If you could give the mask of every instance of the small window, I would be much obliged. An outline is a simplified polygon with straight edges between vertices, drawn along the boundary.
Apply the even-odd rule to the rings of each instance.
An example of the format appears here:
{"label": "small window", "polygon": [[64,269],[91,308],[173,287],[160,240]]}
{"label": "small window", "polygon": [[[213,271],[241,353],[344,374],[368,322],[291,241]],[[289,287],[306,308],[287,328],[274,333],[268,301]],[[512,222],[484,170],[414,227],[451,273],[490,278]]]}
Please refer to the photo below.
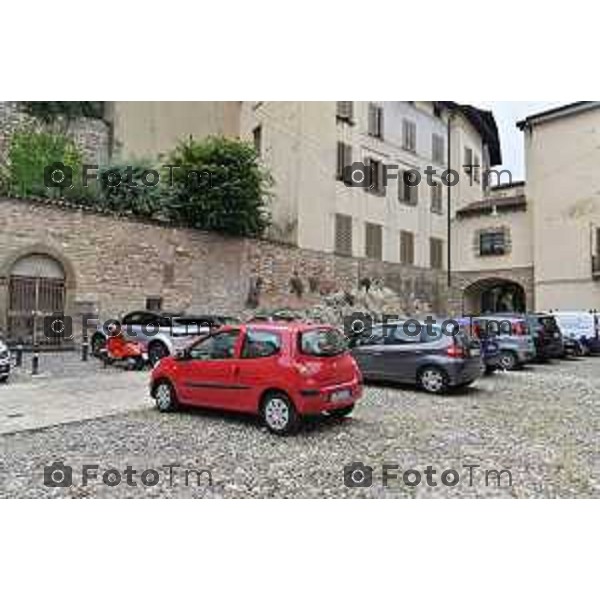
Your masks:
{"label": "small window", "polygon": [[407,231],[400,231],[400,263],[404,265],[414,265],[414,233]]}
{"label": "small window", "polygon": [[334,239],[335,247],[335,253],[344,256],[352,256],[352,217],[350,216],[337,213],[335,216],[335,241]]}
{"label": "small window", "polygon": [[468,174],[472,173],[473,161],[473,151],[470,147],[465,147],[464,152],[464,162],[463,164],[464,172]]}
{"label": "small window", "polygon": [[252,135],[253,133],[253,144],[256,151],[259,156],[261,155],[262,145],[262,126],[258,126],[253,129]]}
{"label": "small window", "polygon": [[248,329],[245,338],[241,354],[241,358],[248,359],[264,358],[273,356],[279,353],[281,349],[281,338],[278,333],[269,331],[263,331]]}
{"label": "small window", "polygon": [[337,119],[345,122],[352,123],[353,117],[353,101],[337,101],[336,108],[336,115]]}
{"label": "small window", "polygon": [[405,119],[404,118],[402,126],[402,145],[405,150],[412,152],[416,152],[416,124],[415,122]]}
{"label": "small window", "polygon": [[348,348],[347,341],[343,334],[336,329],[330,328],[321,328],[302,332],[299,337],[300,350],[302,354],[321,357],[336,356],[344,353]]}
{"label": "small window", "polygon": [[369,223],[365,223],[365,255],[369,258],[380,260],[382,259],[382,226],[377,224]]}
{"label": "small window", "polygon": [[441,214],[443,211],[443,188],[441,182],[436,182],[431,188],[431,212],[438,214]]}
{"label": "small window", "polygon": [[156,296],[146,298],[145,306],[147,310],[152,311],[162,311],[163,299],[164,298]]}
{"label": "small window", "polygon": [[506,247],[505,232],[502,230],[496,231],[481,232],[479,239],[479,252],[480,256],[504,255],[506,252]]}
{"label": "small window", "polygon": [[190,350],[189,354],[191,359],[196,360],[222,360],[235,358],[235,348],[240,331],[236,330],[219,333],[204,339],[195,344]]}
{"label": "small window", "polygon": [[430,265],[432,269],[443,269],[443,242],[440,238],[431,237],[430,240]]}
{"label": "small window", "polygon": [[409,185],[410,179],[410,172],[406,171],[401,171],[398,183],[398,200],[402,203],[414,206],[418,205],[418,185]]}
{"label": "small window", "polygon": [[445,141],[443,136],[438,134],[433,133],[432,136],[432,160],[439,164],[445,164]]}
{"label": "small window", "polygon": [[352,147],[349,145],[342,142],[337,142],[337,159],[336,178],[340,181],[344,179],[345,172],[344,171],[345,167],[352,165]]}
{"label": "small window", "polygon": [[374,104],[369,104],[368,121],[368,134],[373,137],[383,139],[383,108]]}

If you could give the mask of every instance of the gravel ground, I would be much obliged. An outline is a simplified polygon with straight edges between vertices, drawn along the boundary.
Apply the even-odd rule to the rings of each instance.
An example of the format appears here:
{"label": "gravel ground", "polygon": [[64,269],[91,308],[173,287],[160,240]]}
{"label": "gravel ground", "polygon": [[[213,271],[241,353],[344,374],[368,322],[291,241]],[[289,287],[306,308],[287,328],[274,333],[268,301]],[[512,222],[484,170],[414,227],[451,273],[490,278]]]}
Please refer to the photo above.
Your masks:
{"label": "gravel ground", "polygon": [[[150,408],[115,416],[0,436],[0,497],[353,497],[434,497],[445,498],[468,497],[600,497],[600,405],[597,389],[600,384],[600,357],[530,367],[520,372],[502,373],[479,380],[471,389],[444,397],[433,397],[409,388],[369,387],[352,417],[341,420],[322,420],[309,423],[294,437],[281,438],[271,435],[255,418],[196,410],[164,415]],[[44,466],[57,459],[73,467],[73,485],[67,488],[48,488],[43,485]],[[344,466],[359,460],[373,467],[371,487],[349,488],[344,485]],[[112,488],[101,482],[102,472],[114,467],[122,472],[129,465],[138,471],[132,478],[138,487],[126,485],[124,473],[121,484]],[[98,480],[82,486],[82,464],[98,464]],[[422,472],[422,482],[413,488],[402,481],[402,473],[410,468]],[[211,470],[212,486],[204,472],[199,485],[192,473],[187,487],[184,483],[183,469]],[[139,477],[145,469],[156,469],[160,479],[158,485],[144,486]],[[396,464],[398,478],[383,486],[382,463]],[[442,484],[441,472],[454,468],[460,477],[455,487]],[[504,473],[500,487],[492,474],[485,483],[485,470],[511,470],[512,486]],[[425,469],[431,464],[436,487],[426,485]],[[176,464],[171,482],[166,464]],[[468,464],[476,465],[470,486]]]}

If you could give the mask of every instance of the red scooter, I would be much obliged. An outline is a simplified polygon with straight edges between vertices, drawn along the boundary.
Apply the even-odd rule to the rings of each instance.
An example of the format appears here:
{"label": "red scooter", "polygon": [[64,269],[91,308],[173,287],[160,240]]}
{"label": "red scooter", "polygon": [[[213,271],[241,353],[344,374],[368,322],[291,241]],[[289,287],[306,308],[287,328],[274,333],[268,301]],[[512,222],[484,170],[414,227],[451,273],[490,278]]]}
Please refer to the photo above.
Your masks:
{"label": "red scooter", "polygon": [[138,342],[127,340],[124,336],[122,331],[111,331],[106,343],[105,347],[102,351],[102,357],[105,367],[112,365],[121,365],[130,370],[141,370],[149,363],[148,359],[148,355],[143,346]]}

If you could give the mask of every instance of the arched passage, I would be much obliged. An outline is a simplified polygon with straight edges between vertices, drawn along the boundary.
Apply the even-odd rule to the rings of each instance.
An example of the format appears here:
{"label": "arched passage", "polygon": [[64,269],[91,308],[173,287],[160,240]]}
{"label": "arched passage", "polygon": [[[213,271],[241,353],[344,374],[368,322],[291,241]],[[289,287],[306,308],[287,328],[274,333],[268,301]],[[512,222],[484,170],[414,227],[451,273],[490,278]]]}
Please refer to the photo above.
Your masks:
{"label": "arched passage", "polygon": [[523,286],[516,282],[510,280],[497,278],[490,278],[479,280],[474,282],[464,289],[463,296],[463,304],[465,314],[481,314],[503,312],[525,312],[527,308],[526,303],[526,294]]}
{"label": "arched passage", "polygon": [[1,266],[4,284],[5,310],[4,320],[8,341],[30,345],[35,342],[43,346],[60,346],[67,340],[69,332],[54,331],[49,335],[47,317],[58,314],[65,314],[68,303],[68,293],[73,288],[74,282],[72,267],[54,251],[47,252],[45,248],[35,246],[26,251],[13,256]]}

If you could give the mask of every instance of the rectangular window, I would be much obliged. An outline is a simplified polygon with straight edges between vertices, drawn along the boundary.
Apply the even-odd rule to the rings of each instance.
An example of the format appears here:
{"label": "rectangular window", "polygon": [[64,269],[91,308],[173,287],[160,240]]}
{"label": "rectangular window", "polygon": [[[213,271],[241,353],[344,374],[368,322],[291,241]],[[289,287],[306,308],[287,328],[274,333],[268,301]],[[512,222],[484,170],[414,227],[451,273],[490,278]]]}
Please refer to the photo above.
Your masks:
{"label": "rectangular window", "polygon": [[438,214],[442,214],[443,210],[443,187],[441,182],[435,182],[435,185],[431,186],[431,212]]}
{"label": "rectangular window", "polygon": [[382,226],[377,224],[369,223],[365,223],[365,253],[368,258],[382,260]]}
{"label": "rectangular window", "polygon": [[161,311],[163,304],[163,298],[158,296],[153,296],[151,297],[147,297],[145,304],[146,310],[151,311]]}
{"label": "rectangular window", "polygon": [[368,135],[381,139],[383,139],[383,108],[372,103],[369,104],[368,125]]}
{"label": "rectangular window", "polygon": [[414,265],[414,235],[412,232],[401,230],[400,233],[400,263],[404,265]]}
{"label": "rectangular window", "polygon": [[262,143],[262,126],[258,126],[253,129],[252,135],[253,133],[253,144],[256,151],[259,156],[261,155]]}
{"label": "rectangular window", "polygon": [[370,187],[364,187],[365,191],[369,191],[376,194],[383,195],[385,194],[384,175],[384,165],[381,161],[373,159],[367,159],[368,172],[368,176],[370,180]]}
{"label": "rectangular window", "polygon": [[353,117],[353,101],[337,101],[336,108],[336,115],[337,119],[345,122],[352,123]]}
{"label": "rectangular window", "polygon": [[418,185],[409,185],[408,182],[409,177],[405,174],[404,170],[399,172],[398,189],[398,200],[402,203],[413,206],[418,205]]}
{"label": "rectangular window", "polygon": [[496,231],[481,232],[479,239],[479,252],[480,256],[504,255],[506,252],[506,247],[505,232],[502,230]]}
{"label": "rectangular window", "polygon": [[336,179],[342,181],[344,178],[344,167],[351,165],[352,161],[352,147],[349,145],[342,142],[337,142],[337,156]]}
{"label": "rectangular window", "polygon": [[348,256],[352,256],[352,220],[351,216],[340,214],[339,213],[335,215],[335,253],[341,255]]}
{"label": "rectangular window", "polygon": [[432,269],[442,269],[444,264],[443,257],[443,240],[438,238],[432,237],[430,239],[430,265]]}
{"label": "rectangular window", "polygon": [[464,147],[464,160],[463,167],[465,173],[470,174],[472,169],[473,161],[473,150],[468,147]]}
{"label": "rectangular window", "polygon": [[433,162],[440,164],[445,164],[445,140],[443,136],[438,134],[433,133],[432,136],[432,158]]}
{"label": "rectangular window", "polygon": [[415,123],[404,118],[402,128],[402,147],[406,150],[412,152],[416,152],[416,123]]}

